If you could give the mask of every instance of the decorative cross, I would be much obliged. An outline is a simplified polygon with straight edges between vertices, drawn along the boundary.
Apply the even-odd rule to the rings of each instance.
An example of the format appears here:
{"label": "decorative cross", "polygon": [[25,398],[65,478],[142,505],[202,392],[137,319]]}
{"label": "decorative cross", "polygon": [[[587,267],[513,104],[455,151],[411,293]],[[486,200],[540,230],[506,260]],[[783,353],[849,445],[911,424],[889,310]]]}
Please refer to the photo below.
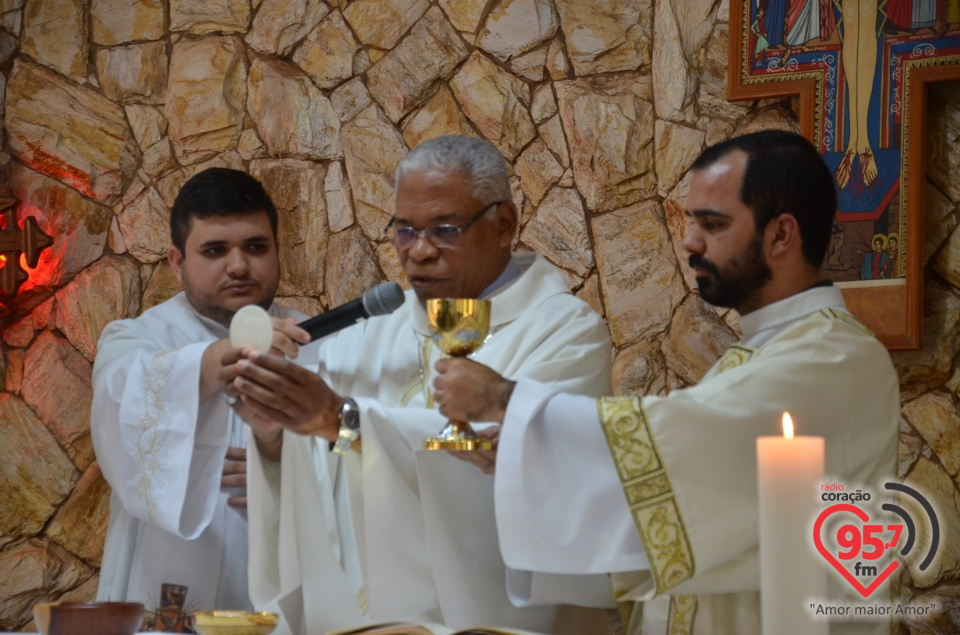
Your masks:
{"label": "decorative cross", "polygon": [[27,275],[20,265],[20,253],[25,254],[29,268],[36,267],[41,251],[52,243],[53,239],[40,229],[34,217],[26,217],[22,231],[17,225],[15,211],[18,200],[10,198],[0,198],[0,250],[0,300],[12,298],[17,292],[21,284],[27,280]]}
{"label": "decorative cross", "polygon": [[730,68],[727,94],[731,100],[800,96],[800,131],[819,148],[837,183],[839,208],[823,274],[842,288],[848,306],[890,349],[913,349],[921,346],[923,185],[924,181],[924,123],[927,83],[960,78],[960,0],[730,0]]}

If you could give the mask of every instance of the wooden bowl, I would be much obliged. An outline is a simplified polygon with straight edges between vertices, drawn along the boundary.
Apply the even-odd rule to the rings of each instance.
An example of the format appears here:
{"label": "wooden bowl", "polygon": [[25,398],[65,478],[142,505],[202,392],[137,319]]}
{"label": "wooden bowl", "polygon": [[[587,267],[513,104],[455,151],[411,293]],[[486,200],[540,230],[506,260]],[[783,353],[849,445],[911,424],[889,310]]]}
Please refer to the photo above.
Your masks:
{"label": "wooden bowl", "polygon": [[207,612],[197,612],[193,614],[194,629],[201,635],[268,635],[276,628],[278,621],[278,614],[269,612],[237,611],[209,611]]}
{"label": "wooden bowl", "polygon": [[132,635],[138,631],[142,623],[145,608],[141,603],[119,602],[82,602],[80,603],[63,603],[50,606],[50,620],[47,635],[128,635]]}
{"label": "wooden bowl", "polygon": [[51,607],[60,603],[58,602],[46,602],[44,603],[38,603],[34,605],[33,610],[34,623],[37,631],[41,635],[48,635],[49,629],[51,611]]}

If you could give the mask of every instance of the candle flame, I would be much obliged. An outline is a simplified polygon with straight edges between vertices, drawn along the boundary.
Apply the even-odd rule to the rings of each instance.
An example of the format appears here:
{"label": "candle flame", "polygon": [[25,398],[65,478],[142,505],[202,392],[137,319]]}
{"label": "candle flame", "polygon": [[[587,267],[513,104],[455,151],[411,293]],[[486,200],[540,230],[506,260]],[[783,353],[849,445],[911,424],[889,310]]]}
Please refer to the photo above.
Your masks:
{"label": "candle flame", "polygon": [[785,439],[792,439],[794,436],[794,425],[791,417],[788,412],[784,412],[782,419],[783,434]]}

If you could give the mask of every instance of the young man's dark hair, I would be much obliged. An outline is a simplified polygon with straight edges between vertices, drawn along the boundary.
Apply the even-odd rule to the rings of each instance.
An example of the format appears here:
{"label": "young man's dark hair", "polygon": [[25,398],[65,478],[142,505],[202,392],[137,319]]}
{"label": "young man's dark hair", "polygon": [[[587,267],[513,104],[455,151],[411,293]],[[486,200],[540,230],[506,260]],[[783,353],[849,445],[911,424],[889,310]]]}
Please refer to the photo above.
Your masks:
{"label": "young man's dark hair", "polygon": [[730,153],[738,150],[747,154],[748,158],[740,194],[741,201],[754,212],[757,232],[761,232],[771,220],[784,213],[791,213],[797,220],[802,241],[802,250],[805,260],[815,267],[821,267],[829,245],[837,204],[836,188],[833,177],[816,148],[805,138],[796,133],[778,130],[768,130],[736,137],[707,148],[698,158],[691,169],[696,170],[708,167]]}
{"label": "young man's dark hair", "polygon": [[175,247],[183,254],[193,218],[203,219],[218,216],[225,216],[241,214],[267,213],[275,239],[277,235],[278,217],[276,207],[260,182],[245,172],[228,168],[208,168],[194,175],[183,185],[172,207],[170,221],[171,239]]}

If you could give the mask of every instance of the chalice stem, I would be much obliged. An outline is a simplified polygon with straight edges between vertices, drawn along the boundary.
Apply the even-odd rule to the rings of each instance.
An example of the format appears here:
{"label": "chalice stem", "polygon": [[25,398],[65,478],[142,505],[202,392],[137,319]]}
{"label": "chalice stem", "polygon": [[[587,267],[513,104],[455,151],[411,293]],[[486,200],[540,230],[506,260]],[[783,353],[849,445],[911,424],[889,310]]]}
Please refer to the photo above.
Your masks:
{"label": "chalice stem", "polygon": [[448,423],[455,432],[456,435],[461,438],[478,439],[480,438],[467,421],[449,420]]}

